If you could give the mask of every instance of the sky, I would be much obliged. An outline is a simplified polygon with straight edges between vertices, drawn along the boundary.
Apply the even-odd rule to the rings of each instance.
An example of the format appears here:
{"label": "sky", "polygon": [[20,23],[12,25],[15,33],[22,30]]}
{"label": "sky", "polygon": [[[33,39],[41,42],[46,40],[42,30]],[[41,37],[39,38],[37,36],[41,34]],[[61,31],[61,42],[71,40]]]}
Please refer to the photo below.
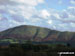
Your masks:
{"label": "sky", "polygon": [[0,31],[3,31],[10,28],[22,25],[30,25],[44,27],[55,30],[62,31],[66,31],[75,32],[75,0],[0,0]]}

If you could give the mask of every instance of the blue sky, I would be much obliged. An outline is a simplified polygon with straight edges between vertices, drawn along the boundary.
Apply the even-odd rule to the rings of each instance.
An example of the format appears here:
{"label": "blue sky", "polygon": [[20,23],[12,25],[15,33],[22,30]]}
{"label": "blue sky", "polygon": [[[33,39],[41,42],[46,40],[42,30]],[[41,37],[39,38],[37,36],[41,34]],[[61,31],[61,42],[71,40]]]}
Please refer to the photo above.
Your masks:
{"label": "blue sky", "polygon": [[62,9],[67,9],[69,5],[70,6],[75,6],[75,5],[70,2],[73,1],[75,2],[74,0],[45,0],[45,3],[43,4],[38,4],[40,5],[36,7],[39,9],[46,9],[44,8],[49,9],[50,8],[55,9],[59,11],[64,10]]}
{"label": "blue sky", "polygon": [[75,0],[0,0],[0,31],[1,31],[14,27],[22,25],[30,25],[44,27],[51,29],[62,31],[71,31],[75,32]]}

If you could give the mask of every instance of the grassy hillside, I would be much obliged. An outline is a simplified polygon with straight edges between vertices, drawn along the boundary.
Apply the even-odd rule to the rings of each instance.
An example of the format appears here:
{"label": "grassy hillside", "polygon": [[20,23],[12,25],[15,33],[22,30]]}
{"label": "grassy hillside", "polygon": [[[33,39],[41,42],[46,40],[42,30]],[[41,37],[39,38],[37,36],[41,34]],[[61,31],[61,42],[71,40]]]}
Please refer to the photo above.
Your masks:
{"label": "grassy hillside", "polygon": [[40,42],[52,41],[56,41],[67,42],[72,43],[70,42],[75,42],[75,32],[62,32],[58,31],[45,28],[33,26],[26,25],[22,25],[22,26],[15,27],[2,32],[0,32],[0,39],[6,39],[10,38],[11,39],[24,40],[28,40]]}
{"label": "grassy hillside", "polygon": [[[75,45],[75,32],[62,32],[58,31],[45,28],[33,26],[22,25],[22,26],[15,27],[4,31],[2,32],[0,32],[0,56],[58,56],[58,52],[69,52],[70,51],[75,52],[75,47],[74,49]],[[74,47],[71,47],[72,46]]]}

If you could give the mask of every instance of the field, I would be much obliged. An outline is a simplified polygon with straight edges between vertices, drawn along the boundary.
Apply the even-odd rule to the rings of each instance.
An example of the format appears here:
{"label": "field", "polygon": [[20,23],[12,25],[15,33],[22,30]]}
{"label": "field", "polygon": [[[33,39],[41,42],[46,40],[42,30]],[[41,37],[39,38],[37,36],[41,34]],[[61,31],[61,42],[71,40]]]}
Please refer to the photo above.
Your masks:
{"label": "field", "polygon": [[[75,52],[75,48],[71,47],[68,43],[67,45],[61,44],[32,44],[32,42],[30,41],[22,41],[25,43],[21,43],[20,45],[19,40],[15,39],[16,40],[12,39],[2,39],[1,41],[0,39],[0,43],[3,42],[6,44],[1,43],[3,44],[2,45],[0,44],[0,56],[59,56],[58,53],[59,52]],[[10,41],[9,42],[11,43],[7,44],[6,43],[6,42]],[[68,55],[71,56],[75,56],[73,55]],[[64,54],[63,56],[65,56]]]}

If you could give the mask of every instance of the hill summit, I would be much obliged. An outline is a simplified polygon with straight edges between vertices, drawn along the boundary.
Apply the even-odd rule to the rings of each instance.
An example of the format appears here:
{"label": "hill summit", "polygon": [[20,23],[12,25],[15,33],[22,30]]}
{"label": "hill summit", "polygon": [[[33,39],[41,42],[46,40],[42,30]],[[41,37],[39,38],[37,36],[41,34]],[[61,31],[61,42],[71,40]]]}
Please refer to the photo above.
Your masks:
{"label": "hill summit", "polygon": [[39,42],[44,41],[57,41],[70,42],[74,42],[75,40],[75,32],[65,32],[67,31],[63,32],[58,31],[45,28],[41,27],[34,26],[26,25],[21,25],[23,26],[19,26],[12,28],[11,28],[2,32],[0,32],[0,39],[8,38],[17,39],[30,40]]}

